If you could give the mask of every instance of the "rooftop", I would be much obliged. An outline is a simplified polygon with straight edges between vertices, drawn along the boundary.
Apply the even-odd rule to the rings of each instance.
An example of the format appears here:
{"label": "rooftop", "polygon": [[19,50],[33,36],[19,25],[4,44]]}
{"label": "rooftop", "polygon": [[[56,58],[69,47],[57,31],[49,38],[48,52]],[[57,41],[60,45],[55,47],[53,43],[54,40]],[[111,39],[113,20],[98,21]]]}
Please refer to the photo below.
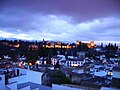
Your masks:
{"label": "rooftop", "polygon": [[58,56],[54,56],[51,58],[61,59],[63,58]]}
{"label": "rooftop", "polygon": [[65,61],[82,61],[84,60],[78,59],[70,59],[70,58]]}
{"label": "rooftop", "polygon": [[94,72],[95,75],[98,76],[102,77],[107,75],[107,72],[105,71],[101,71],[97,72]]}
{"label": "rooftop", "polygon": [[73,88],[78,88],[82,90],[98,90],[100,89],[89,87],[83,86],[71,84],[62,84],[63,86],[67,86]]}
{"label": "rooftop", "polygon": [[113,71],[119,71],[120,73],[120,67],[113,67]]}
{"label": "rooftop", "polygon": [[107,87],[103,87],[99,90],[119,90],[119,89]]}
{"label": "rooftop", "polygon": [[47,86],[42,85],[31,82],[25,82],[27,83],[18,84],[18,89],[25,88],[23,87],[30,86],[30,90],[32,90],[36,88],[39,88],[39,90],[52,90],[52,88]]}

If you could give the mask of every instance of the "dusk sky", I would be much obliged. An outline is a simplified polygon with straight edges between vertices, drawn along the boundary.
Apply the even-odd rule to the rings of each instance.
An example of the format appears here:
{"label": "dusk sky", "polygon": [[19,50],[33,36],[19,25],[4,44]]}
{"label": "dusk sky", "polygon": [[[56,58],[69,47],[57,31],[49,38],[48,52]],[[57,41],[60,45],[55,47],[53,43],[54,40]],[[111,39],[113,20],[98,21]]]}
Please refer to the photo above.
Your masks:
{"label": "dusk sky", "polygon": [[12,38],[28,40],[41,40],[44,38],[45,40],[60,41],[69,42],[73,42],[77,40],[83,41],[87,41],[108,42],[113,42],[120,43],[120,0],[0,0],[0,38]]}

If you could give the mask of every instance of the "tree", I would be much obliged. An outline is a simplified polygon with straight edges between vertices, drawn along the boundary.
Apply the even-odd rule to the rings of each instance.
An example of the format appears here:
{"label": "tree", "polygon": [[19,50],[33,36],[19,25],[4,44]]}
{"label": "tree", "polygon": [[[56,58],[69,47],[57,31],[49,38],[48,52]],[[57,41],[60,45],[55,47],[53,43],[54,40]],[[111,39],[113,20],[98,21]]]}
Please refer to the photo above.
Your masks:
{"label": "tree", "polygon": [[[42,83],[43,85],[52,86],[52,84],[63,84],[70,83],[70,81],[66,76],[64,73],[59,70],[46,70],[44,74],[42,76]],[[46,78],[46,76],[47,76],[47,77]]]}
{"label": "tree", "polygon": [[59,61],[57,61],[56,66],[55,64],[54,69],[60,69]]}

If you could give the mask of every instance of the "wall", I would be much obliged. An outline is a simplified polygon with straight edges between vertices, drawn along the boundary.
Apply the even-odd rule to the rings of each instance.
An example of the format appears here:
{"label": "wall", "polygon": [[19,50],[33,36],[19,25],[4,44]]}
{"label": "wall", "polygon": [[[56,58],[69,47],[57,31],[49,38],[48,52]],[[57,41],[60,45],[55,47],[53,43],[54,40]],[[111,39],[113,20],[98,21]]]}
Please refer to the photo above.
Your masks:
{"label": "wall", "polygon": [[0,75],[1,78],[0,83],[0,90],[5,90],[5,76],[4,75]]}
{"label": "wall", "polygon": [[16,82],[16,80],[18,84],[28,82],[27,75],[20,75],[22,76],[13,77],[15,78],[10,78],[8,81],[9,83]]}
{"label": "wall", "polygon": [[27,70],[27,77],[28,81],[39,84],[41,84],[41,78],[43,73],[42,72],[38,72],[30,70]]}
{"label": "wall", "polygon": [[54,67],[48,67],[49,69],[54,70]]}
{"label": "wall", "polygon": [[120,78],[120,72],[118,71],[113,71],[113,77],[116,78]]}
{"label": "wall", "polygon": [[25,74],[27,75],[22,75],[12,78],[8,80],[10,84],[11,83],[17,81],[18,84],[24,83],[29,81],[34,83],[41,84],[41,77],[43,73],[41,72],[34,71],[25,69],[17,68],[20,69],[20,73]]}
{"label": "wall", "polygon": [[60,85],[52,84],[52,90],[84,90],[79,88],[75,88],[64,86]]}
{"label": "wall", "polygon": [[77,74],[84,73],[84,70],[82,69],[75,69],[71,72],[79,73]]}
{"label": "wall", "polygon": [[27,73],[27,69],[17,68],[15,68],[15,72],[17,75],[17,69],[19,69],[19,75],[23,74],[22,75],[28,74]]}

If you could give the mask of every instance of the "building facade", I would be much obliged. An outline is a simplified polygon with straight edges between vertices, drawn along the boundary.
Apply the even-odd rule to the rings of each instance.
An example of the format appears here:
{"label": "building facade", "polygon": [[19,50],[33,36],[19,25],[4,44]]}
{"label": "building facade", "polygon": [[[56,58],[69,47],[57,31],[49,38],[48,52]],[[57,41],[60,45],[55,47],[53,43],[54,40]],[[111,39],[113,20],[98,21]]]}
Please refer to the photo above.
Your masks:
{"label": "building facade", "polygon": [[66,66],[71,66],[69,67],[74,66],[72,67],[76,66],[74,67],[81,66],[85,63],[85,60],[73,59],[70,59],[66,60]]}

